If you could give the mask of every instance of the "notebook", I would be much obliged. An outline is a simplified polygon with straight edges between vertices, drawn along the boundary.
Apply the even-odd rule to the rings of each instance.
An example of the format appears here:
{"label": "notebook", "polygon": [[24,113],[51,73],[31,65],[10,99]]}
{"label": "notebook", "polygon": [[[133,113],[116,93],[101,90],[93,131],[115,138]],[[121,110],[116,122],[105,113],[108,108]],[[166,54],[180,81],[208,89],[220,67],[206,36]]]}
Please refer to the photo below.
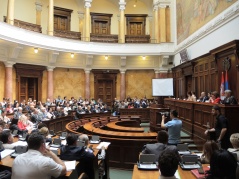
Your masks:
{"label": "notebook", "polygon": [[201,164],[198,160],[198,156],[196,155],[183,155],[182,157],[182,161],[180,163],[180,167],[183,169],[187,170],[196,169],[201,167]]}
{"label": "notebook", "polygon": [[204,174],[199,174],[198,169],[195,169],[191,170],[191,171],[196,178],[199,179],[205,179],[205,173],[205,172],[209,170],[209,168],[210,167],[207,166],[203,167],[204,173]]}
{"label": "notebook", "polygon": [[26,152],[27,150],[27,146],[16,146],[15,152],[11,154],[11,157],[14,158],[21,154]]}
{"label": "notebook", "polygon": [[156,158],[155,154],[141,154],[139,157],[139,161],[137,167],[138,165],[138,169],[149,170],[158,170],[158,167],[156,162]]}
{"label": "notebook", "polygon": [[100,140],[98,135],[92,135],[92,137],[90,141],[90,143],[95,144],[100,143]]}
{"label": "notebook", "polygon": [[190,152],[187,144],[178,144],[177,147],[178,151],[180,155],[191,154],[191,152]]}

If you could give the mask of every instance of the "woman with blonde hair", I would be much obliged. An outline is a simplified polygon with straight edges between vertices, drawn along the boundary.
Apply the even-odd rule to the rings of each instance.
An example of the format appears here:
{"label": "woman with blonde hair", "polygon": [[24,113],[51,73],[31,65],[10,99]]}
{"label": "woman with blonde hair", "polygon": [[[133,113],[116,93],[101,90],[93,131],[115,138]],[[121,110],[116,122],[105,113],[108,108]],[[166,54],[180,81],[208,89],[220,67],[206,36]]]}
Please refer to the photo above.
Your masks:
{"label": "woman with blonde hair", "polygon": [[201,163],[208,164],[210,163],[210,160],[213,153],[217,150],[219,150],[219,148],[215,141],[208,141],[204,144],[203,148],[203,152],[201,158]]}
{"label": "woman with blonde hair", "polygon": [[18,121],[18,127],[19,129],[25,131],[23,130],[31,131],[33,127],[33,123],[28,120],[27,116],[23,115],[21,115]]}

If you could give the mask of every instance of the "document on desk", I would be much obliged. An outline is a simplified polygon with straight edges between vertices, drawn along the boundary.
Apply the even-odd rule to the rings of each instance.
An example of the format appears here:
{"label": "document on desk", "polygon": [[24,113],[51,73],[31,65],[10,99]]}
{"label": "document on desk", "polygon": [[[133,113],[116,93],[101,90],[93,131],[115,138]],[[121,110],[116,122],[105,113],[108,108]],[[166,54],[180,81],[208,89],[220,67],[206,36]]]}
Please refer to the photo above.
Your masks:
{"label": "document on desk", "polygon": [[11,154],[16,151],[11,149],[10,149],[6,149],[2,151],[1,154],[1,159],[2,159]]}
{"label": "document on desk", "polygon": [[64,162],[66,166],[67,171],[71,171],[75,169],[76,163],[75,159],[74,161],[64,161]]}
{"label": "document on desk", "polygon": [[18,141],[13,143],[10,145],[17,146],[27,146],[27,142],[25,141]]}
{"label": "document on desk", "polygon": [[102,142],[95,148],[100,149],[103,147],[106,148],[110,145],[110,142]]}

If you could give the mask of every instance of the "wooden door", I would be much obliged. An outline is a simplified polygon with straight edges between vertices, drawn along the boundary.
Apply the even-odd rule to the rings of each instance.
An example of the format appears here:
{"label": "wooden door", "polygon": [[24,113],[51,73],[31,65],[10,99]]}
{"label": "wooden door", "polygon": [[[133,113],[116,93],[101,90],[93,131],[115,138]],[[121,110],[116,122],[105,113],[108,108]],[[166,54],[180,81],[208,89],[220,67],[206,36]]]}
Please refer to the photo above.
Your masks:
{"label": "wooden door", "polygon": [[108,26],[108,22],[106,21],[96,21],[94,22],[93,33],[96,34],[102,34],[107,35],[105,34],[110,34],[108,30],[109,29]]}
{"label": "wooden door", "polygon": [[27,101],[29,98],[33,98],[31,99],[36,100],[38,101],[38,79],[36,78],[21,77],[20,80],[20,101],[25,100]]}
{"label": "wooden door", "polygon": [[67,17],[56,15],[54,15],[54,29],[57,30],[66,30],[64,31],[68,30],[68,21]]}
{"label": "wooden door", "polygon": [[109,106],[111,106],[111,104],[113,100],[114,97],[112,96],[113,92],[113,80],[98,80],[98,91],[97,96],[98,94],[97,98],[98,97],[96,100],[99,98],[101,98],[103,102],[107,104]]}
{"label": "wooden door", "polygon": [[129,34],[127,35],[144,35],[143,30],[143,23],[141,22],[130,22],[129,25]]}

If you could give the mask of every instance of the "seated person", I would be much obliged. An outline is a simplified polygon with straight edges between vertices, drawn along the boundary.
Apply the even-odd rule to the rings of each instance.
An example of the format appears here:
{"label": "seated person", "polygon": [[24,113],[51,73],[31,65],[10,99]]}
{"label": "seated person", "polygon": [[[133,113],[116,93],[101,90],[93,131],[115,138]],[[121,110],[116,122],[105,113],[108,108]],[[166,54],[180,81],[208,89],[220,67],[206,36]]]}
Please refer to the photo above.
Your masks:
{"label": "seated person", "polygon": [[215,92],[212,92],[211,97],[209,100],[209,102],[215,104],[219,104],[221,100],[220,97],[219,93],[217,91],[213,91]]}
{"label": "seated person", "polygon": [[222,99],[222,104],[227,104],[234,105],[238,104],[238,103],[235,97],[231,95],[232,91],[230,90],[225,90],[225,97],[223,101]]}
{"label": "seated person", "polygon": [[49,131],[47,127],[43,127],[39,129],[39,133],[43,135],[46,143],[49,142],[50,145],[52,142],[51,136],[50,138],[49,135]]}
{"label": "seated person", "polygon": [[16,112],[14,112],[14,118],[19,119],[19,117],[23,114],[22,111],[22,107],[18,107]]}
{"label": "seated person", "polygon": [[219,178],[226,179],[235,179],[236,177],[237,162],[234,156],[229,152],[225,150],[218,150],[214,152],[211,158],[210,165],[210,170],[207,172],[208,174],[206,178],[207,179],[221,179]]}
{"label": "seated person", "polygon": [[13,142],[13,137],[10,130],[4,130],[4,132],[3,130],[1,134],[0,137],[1,135],[1,140],[3,143],[4,150],[5,149],[13,149],[16,147],[10,144],[14,143]]}
{"label": "seated person", "polygon": [[164,150],[166,151],[163,151],[158,160],[158,166],[160,174],[159,179],[165,179],[167,178],[172,179],[176,179],[176,177],[174,176],[178,168],[179,161],[178,157],[175,153],[175,152]]}
{"label": "seated person", "polygon": [[200,102],[205,102],[210,99],[208,98],[210,97],[206,96],[206,93],[205,92],[201,92],[201,95],[199,99]]}
{"label": "seated person", "polygon": [[162,130],[158,132],[157,138],[156,138],[158,142],[154,144],[146,144],[143,149],[142,154],[155,154],[156,158],[157,161],[159,157],[164,150],[169,150],[176,153],[178,156],[179,157],[180,157],[178,153],[177,147],[173,145],[169,145],[169,146],[167,145],[168,141],[168,133],[166,131]]}
{"label": "seated person", "polygon": [[235,133],[230,136],[230,141],[233,147],[234,148],[228,148],[228,151],[234,153],[238,154],[237,155],[237,161],[239,161],[239,133]]}
{"label": "seated person", "polygon": [[50,150],[46,146],[43,136],[37,132],[34,132],[29,135],[27,142],[28,144],[28,151],[25,153],[21,154],[15,158],[13,163],[12,170],[12,179],[49,179],[53,177],[57,178],[66,174],[66,167],[63,161],[62,161]]}
{"label": "seated person", "polygon": [[219,148],[217,144],[215,143],[217,142],[212,141],[208,141],[204,144],[203,148],[203,152],[201,158],[201,163],[208,164],[210,164],[210,159],[214,151],[219,150]]}
{"label": "seated person", "polygon": [[75,160],[80,161],[80,162],[77,168],[78,175],[79,175],[84,172],[85,173],[89,176],[90,179],[94,179],[94,172],[93,165],[93,161],[95,157],[93,153],[86,151],[84,147],[78,147],[77,144],[78,137],[76,134],[70,133],[69,133],[66,138],[67,144],[66,146],[62,146],[60,149],[60,158],[63,160],[68,160],[70,161]]}
{"label": "seated person", "polygon": [[30,121],[28,119],[25,115],[21,115],[21,116],[18,121],[18,128],[23,131],[31,131],[33,127],[33,123]]}
{"label": "seated person", "polygon": [[1,114],[0,117],[0,121],[3,121],[7,124],[11,122],[11,121],[6,115],[7,113],[5,109],[3,109]]}

